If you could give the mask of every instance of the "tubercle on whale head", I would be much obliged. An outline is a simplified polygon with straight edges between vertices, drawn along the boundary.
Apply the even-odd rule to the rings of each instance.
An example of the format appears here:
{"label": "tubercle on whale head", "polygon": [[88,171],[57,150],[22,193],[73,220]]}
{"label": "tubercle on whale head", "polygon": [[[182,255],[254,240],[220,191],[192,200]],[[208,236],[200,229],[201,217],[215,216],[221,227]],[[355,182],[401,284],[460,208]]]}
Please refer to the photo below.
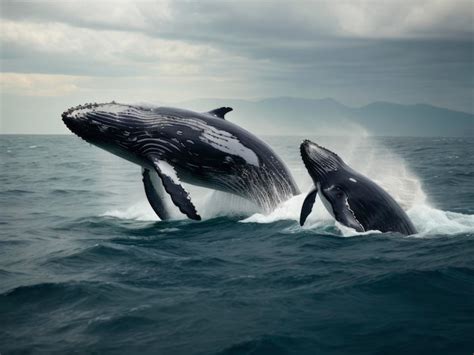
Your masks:
{"label": "tubercle on whale head", "polygon": [[67,110],[62,114],[62,118],[65,124],[72,132],[85,141],[133,163],[143,166],[149,164],[147,157],[142,154],[140,142],[140,136],[143,132],[143,128],[140,122],[143,115],[152,110],[150,109],[117,103],[113,101],[108,103],[94,103],[76,106]]}
{"label": "tubercle on whale head", "polygon": [[99,107],[102,104],[94,103],[85,103],[87,104],[79,105],[75,106],[68,109],[61,114],[62,119],[64,123],[73,133],[77,134],[80,129],[79,125],[81,121],[86,121],[87,117],[80,113],[84,113],[87,111],[91,111],[95,108]]}
{"label": "tubercle on whale head", "polygon": [[90,103],[73,107],[62,113],[62,119],[66,126],[76,135],[87,142],[106,150],[125,159],[135,162],[137,159],[134,146],[135,147],[140,126],[137,125],[138,119],[130,119],[133,107],[125,104],[119,104],[114,101],[107,103]]}
{"label": "tubercle on whale head", "polygon": [[345,164],[341,158],[335,153],[326,148],[306,139],[300,144],[300,153],[303,161],[309,173],[314,180],[319,181],[324,179],[324,177],[338,170]]}
{"label": "tubercle on whale head", "polygon": [[113,136],[117,137],[122,133],[127,133],[126,125],[116,113],[124,111],[130,106],[119,104],[114,101],[108,103],[88,103],[70,108],[62,113],[62,119],[65,125],[75,134],[81,138],[89,142],[93,141],[97,139],[104,140]]}
{"label": "tubercle on whale head", "polygon": [[90,110],[98,104],[91,104],[85,103],[87,104],[72,107],[63,112],[61,115],[63,123],[67,126],[70,131],[79,137],[87,141],[86,136],[87,127],[86,126],[85,117],[81,117],[77,115],[77,111],[84,110]]}

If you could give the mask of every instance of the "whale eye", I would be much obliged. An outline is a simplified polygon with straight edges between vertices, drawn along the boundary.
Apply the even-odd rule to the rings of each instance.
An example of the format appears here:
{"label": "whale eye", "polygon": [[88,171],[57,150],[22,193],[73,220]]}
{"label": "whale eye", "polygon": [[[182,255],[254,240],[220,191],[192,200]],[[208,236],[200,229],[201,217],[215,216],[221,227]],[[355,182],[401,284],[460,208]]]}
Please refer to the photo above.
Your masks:
{"label": "whale eye", "polygon": [[336,197],[341,198],[344,196],[344,192],[343,191],[339,186],[335,186],[334,190],[336,191]]}

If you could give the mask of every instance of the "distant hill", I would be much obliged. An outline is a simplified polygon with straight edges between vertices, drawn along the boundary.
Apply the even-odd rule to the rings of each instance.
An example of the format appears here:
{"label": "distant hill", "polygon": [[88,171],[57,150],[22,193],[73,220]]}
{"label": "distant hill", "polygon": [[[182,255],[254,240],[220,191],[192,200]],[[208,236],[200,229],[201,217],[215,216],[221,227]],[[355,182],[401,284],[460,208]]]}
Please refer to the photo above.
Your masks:
{"label": "distant hill", "polygon": [[200,111],[205,111],[222,106],[228,106],[233,107],[234,111],[228,114],[227,119],[239,124],[259,134],[320,135],[356,135],[365,133],[381,136],[474,136],[474,115],[471,114],[423,104],[407,105],[396,104],[387,102],[377,102],[358,108],[348,107],[332,99],[308,99],[285,97],[263,99],[258,101],[218,99],[203,99],[181,102],[179,106]]}

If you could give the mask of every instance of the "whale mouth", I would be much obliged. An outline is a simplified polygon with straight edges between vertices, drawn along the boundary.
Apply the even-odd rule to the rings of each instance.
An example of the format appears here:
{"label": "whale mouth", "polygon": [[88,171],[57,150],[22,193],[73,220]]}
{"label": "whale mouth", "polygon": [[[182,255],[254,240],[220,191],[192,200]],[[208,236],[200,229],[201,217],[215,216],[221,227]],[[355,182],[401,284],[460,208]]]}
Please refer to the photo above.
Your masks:
{"label": "whale mouth", "polygon": [[311,175],[322,176],[332,171],[337,171],[344,163],[340,157],[335,153],[326,148],[315,143],[309,140],[304,140],[300,146],[300,153],[305,166]]}

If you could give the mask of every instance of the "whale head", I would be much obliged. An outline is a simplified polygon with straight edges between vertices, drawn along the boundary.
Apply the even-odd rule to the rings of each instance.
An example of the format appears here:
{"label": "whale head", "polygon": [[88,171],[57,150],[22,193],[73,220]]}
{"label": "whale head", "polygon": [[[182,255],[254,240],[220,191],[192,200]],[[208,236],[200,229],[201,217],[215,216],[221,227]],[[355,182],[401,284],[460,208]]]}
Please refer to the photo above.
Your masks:
{"label": "whale head", "polygon": [[76,135],[90,143],[96,143],[97,138],[101,141],[125,137],[124,132],[124,128],[129,125],[124,121],[122,116],[115,114],[126,110],[126,105],[111,103],[109,104],[90,104],[80,105],[69,109],[62,113],[62,119],[66,126]]}
{"label": "whale head", "polygon": [[327,180],[327,178],[336,174],[341,168],[345,168],[346,166],[342,159],[338,155],[327,149],[309,140],[304,140],[300,146],[300,151],[302,159],[310,175],[316,183]]}
{"label": "whale head", "polygon": [[[137,134],[142,126],[142,122],[138,119],[132,117],[131,113],[133,107],[126,105],[113,102],[105,104],[90,104],[80,105],[69,109],[62,113],[62,119],[66,126],[75,134],[89,143],[104,149],[124,158],[136,162],[136,157],[134,151],[137,139]],[[126,115],[129,110],[131,115]]]}

